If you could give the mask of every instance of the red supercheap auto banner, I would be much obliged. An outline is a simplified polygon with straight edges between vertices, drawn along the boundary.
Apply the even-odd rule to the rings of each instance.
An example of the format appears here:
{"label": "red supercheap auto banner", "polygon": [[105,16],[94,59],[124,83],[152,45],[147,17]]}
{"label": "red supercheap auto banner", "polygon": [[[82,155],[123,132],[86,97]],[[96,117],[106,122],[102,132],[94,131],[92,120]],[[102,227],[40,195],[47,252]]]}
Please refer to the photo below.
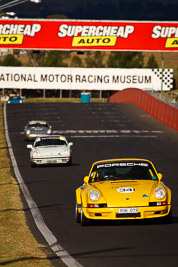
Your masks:
{"label": "red supercheap auto banner", "polygon": [[0,20],[0,48],[26,49],[51,50],[97,50],[130,51],[178,51],[178,22],[152,22],[144,21],[140,22],[132,21],[96,21],[64,20],[23,20],[18,19],[14,20]]}

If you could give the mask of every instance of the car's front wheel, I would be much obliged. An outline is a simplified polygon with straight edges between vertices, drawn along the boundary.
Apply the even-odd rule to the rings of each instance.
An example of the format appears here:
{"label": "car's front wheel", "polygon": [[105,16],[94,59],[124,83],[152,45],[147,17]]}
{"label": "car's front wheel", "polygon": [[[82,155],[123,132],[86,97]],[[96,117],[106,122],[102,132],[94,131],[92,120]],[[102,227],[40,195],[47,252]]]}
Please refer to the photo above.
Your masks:
{"label": "car's front wheel", "polygon": [[172,222],[172,208],[169,213],[166,217],[163,218],[163,222],[169,224],[173,223]]}
{"label": "car's front wheel", "polygon": [[78,210],[78,206],[76,202],[75,212],[75,216],[76,220],[77,223],[81,223],[81,215]]}
{"label": "car's front wheel", "polygon": [[72,158],[71,156],[69,160],[65,165],[68,166],[72,166]]}
{"label": "car's front wheel", "polygon": [[36,167],[36,164],[31,161],[31,166],[32,168]]}
{"label": "car's front wheel", "polygon": [[71,156],[69,161],[68,164],[70,166],[72,166],[72,156]]}
{"label": "car's front wheel", "polygon": [[82,226],[86,226],[91,224],[91,222],[84,214],[83,209],[81,209],[81,224]]}

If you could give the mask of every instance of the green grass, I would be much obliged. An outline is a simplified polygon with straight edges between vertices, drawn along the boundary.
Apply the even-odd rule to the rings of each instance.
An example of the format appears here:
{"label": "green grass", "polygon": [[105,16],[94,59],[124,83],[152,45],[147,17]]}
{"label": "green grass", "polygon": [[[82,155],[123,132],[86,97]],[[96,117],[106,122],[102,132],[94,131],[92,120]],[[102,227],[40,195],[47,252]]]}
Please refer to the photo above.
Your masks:
{"label": "green grass", "polygon": [[7,145],[5,139],[3,121],[2,106],[0,103],[0,241],[0,265],[13,266],[17,267],[19,266],[40,267],[44,267],[53,266],[49,260],[50,255],[47,254],[47,248],[43,245],[38,243],[32,234],[27,224],[24,211],[23,210],[23,205],[20,198],[20,193],[19,186],[15,179],[11,174],[10,169],[10,161],[7,154]]}

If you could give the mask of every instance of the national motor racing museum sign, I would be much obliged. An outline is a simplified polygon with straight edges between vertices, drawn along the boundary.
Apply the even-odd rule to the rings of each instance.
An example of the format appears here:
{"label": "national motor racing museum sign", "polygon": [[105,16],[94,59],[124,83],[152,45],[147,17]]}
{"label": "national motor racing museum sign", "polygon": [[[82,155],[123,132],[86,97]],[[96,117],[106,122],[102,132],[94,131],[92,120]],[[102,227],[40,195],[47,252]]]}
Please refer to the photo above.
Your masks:
{"label": "national motor racing museum sign", "polygon": [[172,89],[173,83],[173,69],[164,69],[162,73],[162,69],[133,69],[105,68],[69,68],[65,67],[61,68],[55,67],[0,67],[0,82],[1,88],[10,88],[33,89],[44,89],[89,90],[121,90],[127,88],[139,88],[145,90],[156,90],[160,91],[160,88],[166,91]]}
{"label": "national motor racing museum sign", "polygon": [[140,22],[134,21],[91,21],[69,20],[31,20],[15,19],[13,20],[0,20],[0,48],[32,49],[44,49],[51,50],[55,49],[62,50],[103,50],[126,51],[178,51],[178,22],[152,22],[144,21]]}

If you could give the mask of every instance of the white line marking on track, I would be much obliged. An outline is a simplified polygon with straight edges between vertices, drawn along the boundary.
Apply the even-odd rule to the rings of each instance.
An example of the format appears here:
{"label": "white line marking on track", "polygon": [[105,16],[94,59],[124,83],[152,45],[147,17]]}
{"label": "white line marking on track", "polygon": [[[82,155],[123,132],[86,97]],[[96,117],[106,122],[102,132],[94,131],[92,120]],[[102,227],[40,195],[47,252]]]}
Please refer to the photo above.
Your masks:
{"label": "white line marking on track", "polygon": [[53,133],[56,134],[68,134],[72,133],[70,134],[79,133],[97,133],[95,134],[104,133],[135,133],[139,134],[144,133],[162,133],[162,131],[156,131],[140,130],[131,130],[127,129],[123,130],[116,130],[113,129],[109,130],[54,130]]}
{"label": "white line marking on track", "polygon": [[56,238],[46,225],[40,212],[36,204],[32,198],[28,189],[24,182],[19,170],[13,151],[11,143],[9,136],[8,129],[7,121],[6,104],[4,104],[4,110],[3,108],[4,118],[4,122],[5,134],[9,152],[13,168],[14,168],[14,172],[20,187],[26,200],[32,214],[34,220],[37,226],[37,227],[46,240],[50,247],[63,262],[66,266],[71,267],[82,267],[82,265],[77,262],[74,258],[69,255],[67,251],[66,252],[58,242]]}
{"label": "white line marking on track", "polygon": [[[139,134],[146,134],[144,133],[151,134],[157,134],[164,133],[161,131],[156,131],[140,130],[131,130],[127,129],[125,130],[55,130],[54,129],[53,134],[78,134],[96,134],[96,137],[98,137],[97,134],[113,134],[111,133],[120,134],[133,134],[133,133],[138,135]],[[25,133],[24,132],[20,132],[21,135]],[[134,135],[130,136],[133,137],[133,136]]]}
{"label": "white line marking on track", "polygon": [[129,137],[136,138],[157,138],[157,136],[155,135],[149,135],[151,136],[147,135],[85,135],[87,136],[81,135],[75,135],[70,137],[75,138],[131,138]]}

